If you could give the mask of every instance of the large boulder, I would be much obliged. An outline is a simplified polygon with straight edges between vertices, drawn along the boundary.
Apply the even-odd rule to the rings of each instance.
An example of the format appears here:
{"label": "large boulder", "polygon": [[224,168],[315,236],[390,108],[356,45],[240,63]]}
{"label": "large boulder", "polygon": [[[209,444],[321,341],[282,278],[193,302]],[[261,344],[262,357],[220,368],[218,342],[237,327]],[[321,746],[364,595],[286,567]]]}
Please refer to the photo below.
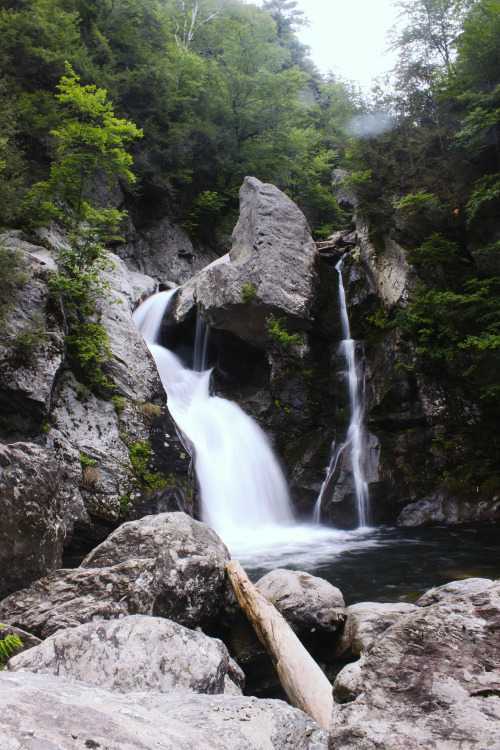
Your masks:
{"label": "large boulder", "polygon": [[452,482],[445,480],[424,498],[406,506],[397,518],[397,525],[405,527],[423,526],[444,523],[450,524],[473,523],[495,520],[500,520],[500,492],[491,497],[482,493],[457,491]]}
{"label": "large boulder", "polygon": [[485,581],[483,590],[476,593],[449,596],[430,606],[421,608],[402,618],[385,632],[359,661],[343,668],[334,684],[335,707],[331,727],[329,748],[395,749],[431,747],[442,750],[459,747],[465,749],[498,747],[500,743],[500,654],[498,646],[498,631],[500,620],[500,583]]}
{"label": "large boulder", "polygon": [[2,706],[2,719],[0,723],[0,746],[5,750],[16,750],[21,747],[41,749],[82,750],[89,748],[113,750],[192,750],[196,748],[210,750],[325,750],[327,737],[304,713],[280,701],[260,701],[254,698],[213,695],[130,693],[122,695],[100,688],[50,675],[17,672],[13,673],[1,672],[0,677],[0,702]]}
{"label": "large boulder", "polygon": [[225,570],[229,557],[227,549],[212,529],[182,513],[165,513],[125,523],[114,532],[84,560],[81,567],[71,570],[58,570],[35,583],[29,588],[13,594],[0,603],[0,620],[25,629],[41,637],[47,637],[57,630],[97,619],[111,619],[130,614],[144,614],[168,618],[189,627],[197,626],[215,618],[222,604]]}
{"label": "large boulder", "polygon": [[37,646],[9,660],[8,667],[11,671],[27,671],[68,677],[121,693],[138,692],[167,693],[172,692],[223,693],[230,655],[222,642],[168,620],[140,615],[133,615],[115,620],[89,623],[57,632]]}
{"label": "large boulder", "polygon": [[370,649],[381,634],[403,617],[415,611],[417,607],[413,604],[402,602],[385,603],[375,602],[363,602],[346,607],[346,619],[344,628],[336,645],[335,657],[351,657],[359,658],[362,652],[366,652]]}
{"label": "large boulder", "polygon": [[292,201],[273,185],[264,184],[254,177],[246,177],[240,192],[240,216],[232,236],[232,249],[227,257],[212,264],[199,273],[180,290],[172,313],[179,322],[191,313],[195,304],[211,327],[234,334],[243,341],[255,347],[263,347],[271,338],[265,321],[270,315],[284,316],[291,329],[308,330],[312,325],[311,311],[315,300],[317,279],[316,265],[317,251],[304,215]]}
{"label": "large boulder", "polygon": [[256,585],[260,592],[268,598],[285,618],[296,632],[311,631],[319,630],[333,633],[345,619],[345,604],[342,594],[339,589],[320,577],[313,576],[305,572],[282,569],[277,569],[268,573],[259,580]]}
{"label": "large boulder", "polygon": [[132,558],[152,561],[158,582],[158,592],[155,608],[157,614],[188,626],[194,626],[214,616],[222,602],[226,566],[230,558],[226,547],[214,531],[206,525],[180,512],[175,512],[146,517],[140,520],[123,524],[83,560],[81,568],[92,568],[114,566]]}
{"label": "large boulder", "polygon": [[0,597],[2,598],[60,566],[63,547],[66,536],[66,514],[59,493],[61,480],[59,468],[51,455],[42,447],[33,443],[16,443],[9,446],[0,446],[0,571]]}

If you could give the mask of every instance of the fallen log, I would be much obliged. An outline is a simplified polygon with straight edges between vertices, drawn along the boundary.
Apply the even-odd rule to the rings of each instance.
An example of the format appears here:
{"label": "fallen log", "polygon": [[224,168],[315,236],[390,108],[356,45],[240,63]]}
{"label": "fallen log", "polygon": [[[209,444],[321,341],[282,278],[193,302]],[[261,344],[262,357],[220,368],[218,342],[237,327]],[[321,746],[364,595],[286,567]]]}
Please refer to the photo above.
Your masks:
{"label": "fallen log", "polygon": [[320,668],[301,643],[286,621],[274,606],[250,581],[237,560],[231,560],[226,568],[228,576],[239,603],[255,630],[258,637],[268,653],[278,673],[281,683],[293,706],[302,710],[315,720],[322,729],[328,731],[333,709],[332,686]]}

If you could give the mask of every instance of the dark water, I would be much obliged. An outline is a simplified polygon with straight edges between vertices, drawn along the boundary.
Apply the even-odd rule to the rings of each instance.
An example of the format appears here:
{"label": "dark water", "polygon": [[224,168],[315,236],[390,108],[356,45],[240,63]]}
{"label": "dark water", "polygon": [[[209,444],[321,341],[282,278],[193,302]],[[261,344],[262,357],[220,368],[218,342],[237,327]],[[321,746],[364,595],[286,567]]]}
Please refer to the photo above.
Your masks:
{"label": "dark water", "polygon": [[[455,580],[474,577],[500,578],[500,524],[477,524],[468,526],[439,527],[412,529],[381,528],[369,530],[359,535],[359,543],[324,560],[302,567],[293,563],[278,566],[303,570],[326,579],[342,591],[347,604],[363,601],[414,601],[429,588]],[[271,568],[256,566],[249,570],[252,580],[256,580]]]}

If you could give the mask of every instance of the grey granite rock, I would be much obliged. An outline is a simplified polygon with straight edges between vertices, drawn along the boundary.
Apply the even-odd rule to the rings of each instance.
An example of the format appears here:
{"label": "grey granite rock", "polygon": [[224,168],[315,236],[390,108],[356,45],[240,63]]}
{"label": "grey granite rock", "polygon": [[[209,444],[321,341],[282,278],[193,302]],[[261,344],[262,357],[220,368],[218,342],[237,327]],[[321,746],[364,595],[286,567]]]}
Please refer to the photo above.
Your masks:
{"label": "grey granite rock", "polygon": [[35,647],[9,660],[8,669],[56,675],[75,679],[119,693],[140,692],[163,693],[184,692],[215,694],[224,692],[224,683],[228,668],[229,653],[223,643],[166,619],[139,615],[132,615],[118,619],[88,623],[59,631]]}

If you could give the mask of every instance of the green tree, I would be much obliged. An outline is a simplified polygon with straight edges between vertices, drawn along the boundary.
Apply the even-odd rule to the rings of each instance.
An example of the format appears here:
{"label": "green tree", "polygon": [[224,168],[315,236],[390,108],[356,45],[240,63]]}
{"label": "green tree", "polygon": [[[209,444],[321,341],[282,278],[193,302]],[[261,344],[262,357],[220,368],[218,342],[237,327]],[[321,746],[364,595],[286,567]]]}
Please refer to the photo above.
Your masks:
{"label": "green tree", "polygon": [[76,367],[92,385],[109,385],[100,367],[109,354],[106,333],[97,320],[89,320],[96,311],[96,302],[106,287],[99,275],[106,265],[103,245],[111,239],[116,239],[118,223],[125,213],[109,207],[101,207],[89,197],[94,180],[104,174],[110,182],[122,181],[132,183],[135,179],[131,170],[132,160],[124,147],[124,143],[142,134],[134,124],[114,117],[113,106],[107,99],[106,91],[93,85],[80,86],[78,77],[67,62],[65,74],[58,85],[59,92],[56,96],[61,108],[59,127],[51,132],[57,146],[48,181],[35,184],[30,195],[40,222],[56,220],[68,229],[68,246],[61,249],[57,257],[58,271],[51,280],[51,295],[61,300],[68,315],[70,329],[67,340],[70,357]]}

